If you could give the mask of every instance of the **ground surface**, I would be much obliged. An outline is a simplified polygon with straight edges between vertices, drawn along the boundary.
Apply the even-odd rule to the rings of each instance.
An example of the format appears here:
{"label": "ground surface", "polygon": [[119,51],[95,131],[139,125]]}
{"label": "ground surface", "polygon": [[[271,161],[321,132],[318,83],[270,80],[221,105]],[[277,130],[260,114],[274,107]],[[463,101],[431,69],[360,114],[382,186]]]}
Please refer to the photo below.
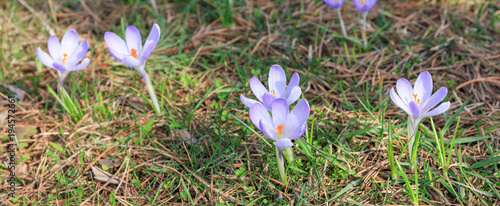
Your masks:
{"label": "ground surface", "polygon": [[[0,2],[0,90],[1,154],[5,164],[8,157],[7,95],[13,95],[8,86],[16,86],[26,96],[17,103],[16,130],[21,149],[16,156],[16,198],[7,198],[9,172],[4,164],[0,167],[2,186],[0,201],[6,205],[94,205],[147,205],[202,204],[240,205],[284,204],[293,205],[345,204],[355,205],[380,204],[411,204],[410,192],[401,173],[391,181],[387,152],[389,125],[395,130],[394,152],[414,189],[418,187],[420,204],[499,205],[500,185],[498,169],[500,89],[500,3],[494,1],[380,1],[368,15],[369,50],[360,48],[360,15],[349,1],[342,10],[350,38],[342,38],[336,12],[321,1],[302,0],[250,1],[157,1],[154,5],[149,1],[51,1],[18,0]],[[296,162],[288,165],[288,186],[279,181],[274,148],[267,146],[251,129],[258,131],[249,120],[248,109],[239,100],[240,93],[253,98],[248,81],[254,75],[265,82],[271,64],[281,64],[289,77],[294,71],[300,75],[303,94],[312,107],[307,134],[301,138],[310,145],[294,147]],[[406,139],[406,114],[390,101],[389,91],[400,77],[414,80],[425,69],[433,75],[434,87],[447,86],[450,111],[433,118],[436,129],[449,128],[444,135],[445,143],[453,137],[458,116],[460,123],[451,155],[449,174],[445,176],[438,160],[430,119],[424,120],[419,155],[417,183],[403,150]],[[76,28],[81,38],[89,40],[91,65],[82,71],[69,74],[64,86],[81,110],[71,117],[60,105],[51,90],[56,88],[57,73],[39,62],[36,57],[36,47],[46,50],[46,41],[50,35],[62,36],[68,28]],[[163,29],[160,42],[146,64],[166,114],[158,117],[140,93],[148,97],[143,80],[137,71],[127,68],[110,56],[103,38],[104,31],[112,31],[123,37],[123,29],[130,24],[137,26],[145,38],[154,22]],[[103,170],[120,179],[104,182],[98,179],[107,177]]]}

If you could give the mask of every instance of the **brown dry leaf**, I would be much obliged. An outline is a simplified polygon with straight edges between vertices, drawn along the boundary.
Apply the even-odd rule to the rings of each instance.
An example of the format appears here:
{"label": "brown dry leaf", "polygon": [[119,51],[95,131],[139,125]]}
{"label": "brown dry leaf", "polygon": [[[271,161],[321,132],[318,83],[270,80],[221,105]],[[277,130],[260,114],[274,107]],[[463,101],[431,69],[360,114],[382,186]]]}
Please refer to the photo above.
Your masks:
{"label": "brown dry leaf", "polygon": [[123,182],[128,185],[129,184],[119,178],[115,177],[113,177],[113,175],[105,171],[98,167],[95,167],[91,165],[91,168],[94,175],[94,179],[95,179],[102,182],[108,182],[112,184],[118,184],[121,182]]}
{"label": "brown dry leaf", "polygon": [[190,133],[186,130],[184,129],[180,129],[182,130],[173,130],[173,135],[178,136],[176,135],[180,135],[182,141],[184,141],[188,144],[190,145],[197,142],[198,140],[196,138],[192,137]]}
{"label": "brown dry leaf", "polygon": [[7,84],[0,84],[2,86],[7,88],[16,94],[15,95],[15,96],[18,101],[22,101],[24,99],[25,93],[23,90],[15,86]]}
{"label": "brown dry leaf", "polygon": [[106,159],[101,159],[97,161],[100,163],[100,164],[109,168],[112,168],[120,166],[123,162],[123,161],[118,159],[104,158]]}
{"label": "brown dry leaf", "polygon": [[28,125],[24,126],[16,126],[15,129],[17,139],[19,143],[19,147],[24,148],[28,146],[28,142],[21,142],[21,140],[29,139],[31,137],[37,133],[37,127],[33,125]]}

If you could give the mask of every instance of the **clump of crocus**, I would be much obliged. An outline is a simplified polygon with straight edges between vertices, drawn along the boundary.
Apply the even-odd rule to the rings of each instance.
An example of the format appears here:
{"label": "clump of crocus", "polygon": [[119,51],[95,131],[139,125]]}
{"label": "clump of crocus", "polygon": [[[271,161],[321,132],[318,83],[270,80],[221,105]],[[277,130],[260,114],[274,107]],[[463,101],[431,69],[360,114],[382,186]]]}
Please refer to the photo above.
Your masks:
{"label": "clump of crocus", "polygon": [[252,77],[250,81],[250,86],[252,91],[259,101],[247,98],[240,94],[240,99],[246,106],[250,107],[254,104],[262,102],[268,111],[272,111],[272,103],[277,99],[281,98],[285,100],[288,105],[292,104],[300,98],[301,94],[301,90],[299,86],[299,75],[296,73],[293,74],[289,83],[287,87],[286,82],[286,76],[284,71],[282,67],[278,65],[273,65],[270,69],[269,73],[268,82],[269,90],[264,87],[257,77]]}
{"label": "clump of crocus", "polygon": [[110,53],[113,57],[127,66],[135,69],[140,72],[144,80],[152,102],[158,114],[161,114],[161,110],[149,76],[148,75],[145,70],[145,63],[157,44],[160,37],[160,27],[156,24],[154,24],[150,33],[143,47],[142,43],[140,31],[133,25],[127,27],[125,33],[125,41],[113,32],[105,32],[104,38]]}
{"label": "clump of crocus", "polygon": [[362,15],[362,31],[363,45],[365,49],[366,49],[368,45],[367,43],[366,28],[367,22],[366,20],[368,12],[371,10],[377,1],[378,0],[353,0],[353,2],[356,8],[361,11]]}
{"label": "clump of crocus", "polygon": [[447,94],[447,87],[440,87],[433,95],[432,92],[433,86],[431,74],[427,71],[420,73],[413,88],[407,79],[402,78],[397,81],[396,85],[397,93],[391,87],[390,94],[392,101],[409,115],[408,122],[408,138],[410,138],[408,146],[411,157],[412,149],[414,143],[416,130],[419,123],[424,117],[435,116],[441,114],[448,110],[450,106],[450,102],[445,102],[434,108],[436,106],[442,101],[443,101]]}
{"label": "clump of crocus", "polygon": [[324,2],[336,10],[337,10],[340,21],[340,23],[343,35],[346,37],[347,37],[347,34],[345,26],[341,13],[341,9],[342,5],[344,2],[344,0],[324,0]]}
{"label": "clump of crocus", "polygon": [[277,155],[281,180],[286,184],[286,176],[284,168],[283,153],[283,149],[292,147],[293,145],[292,140],[296,139],[302,136],[306,129],[306,122],[309,116],[310,110],[308,102],[304,99],[299,100],[298,102],[291,112],[289,110],[289,105],[285,99],[280,98],[272,102],[272,111],[271,109],[272,116],[270,116],[266,107],[260,103],[253,104],[250,108],[250,117],[254,125],[264,133],[264,135],[273,140],[276,147],[278,147],[279,151]]}
{"label": "clump of crocus", "polygon": [[51,68],[57,70],[59,76],[58,83],[59,86],[62,86],[65,78],[70,71],[78,71],[83,69],[87,67],[90,62],[89,58],[85,58],[80,64],[78,64],[85,56],[88,50],[88,43],[85,39],[79,44],[78,33],[73,29],[69,29],[64,35],[60,43],[56,35],[51,36],[48,40],[47,45],[50,55],[45,52],[39,47],[37,49],[37,56],[40,61],[46,66]]}

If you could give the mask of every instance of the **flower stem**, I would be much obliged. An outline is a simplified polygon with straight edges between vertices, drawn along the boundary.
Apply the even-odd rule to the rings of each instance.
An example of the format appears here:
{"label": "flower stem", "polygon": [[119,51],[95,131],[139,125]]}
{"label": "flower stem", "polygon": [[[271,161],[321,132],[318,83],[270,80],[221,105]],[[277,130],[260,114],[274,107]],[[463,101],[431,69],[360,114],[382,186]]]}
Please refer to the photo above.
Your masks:
{"label": "flower stem", "polygon": [[144,72],[143,77],[146,83],[146,87],[151,99],[151,101],[155,108],[157,114],[161,115],[162,113],[162,112],[159,105],[158,100],[155,93],[154,88],[151,82],[149,75],[146,72],[145,74]]}
{"label": "flower stem", "polygon": [[408,119],[407,126],[409,142],[407,147],[408,147],[409,152],[408,156],[411,162],[415,162],[416,164],[416,157],[415,155],[415,160],[411,159],[413,158],[413,149],[415,141],[416,135],[416,131],[418,122],[410,117]]}
{"label": "flower stem", "polygon": [[280,176],[281,181],[286,185],[287,185],[287,178],[285,172],[283,156],[283,150],[276,148],[278,164]]}
{"label": "flower stem", "polygon": [[292,147],[289,147],[284,149],[285,153],[288,158],[287,159],[289,163],[293,162],[294,158],[293,157]]}
{"label": "flower stem", "polygon": [[366,20],[367,18],[368,11],[364,12],[362,12],[362,36],[364,49],[366,50],[368,46],[366,31],[367,24]]}
{"label": "flower stem", "polygon": [[347,34],[345,26],[341,13],[341,8],[337,8],[339,9],[336,9],[338,13],[339,18],[341,26],[342,32],[345,38],[346,36],[347,38]]}

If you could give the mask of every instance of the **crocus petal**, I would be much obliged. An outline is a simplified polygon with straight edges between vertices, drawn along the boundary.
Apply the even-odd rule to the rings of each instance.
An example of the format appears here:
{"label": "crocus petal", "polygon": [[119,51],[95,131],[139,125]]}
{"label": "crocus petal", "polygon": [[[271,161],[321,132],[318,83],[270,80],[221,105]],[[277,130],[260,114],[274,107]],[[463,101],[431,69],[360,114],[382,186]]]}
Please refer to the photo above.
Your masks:
{"label": "crocus petal", "polygon": [[279,140],[273,143],[273,144],[281,150],[285,148],[292,147],[293,145],[293,144],[290,139],[283,138]]}
{"label": "crocus petal", "polygon": [[253,104],[258,103],[259,103],[258,101],[251,99],[247,98],[241,94],[240,93],[240,98],[243,104],[247,106],[247,107],[251,107]]}
{"label": "crocus petal", "polygon": [[290,93],[286,98],[287,104],[292,104],[299,99],[302,93],[300,87],[298,86],[296,86],[291,89],[290,88]]}
{"label": "crocus petal", "polygon": [[275,141],[279,140],[277,139],[275,133],[276,135],[276,131],[272,128],[270,127],[271,125],[264,124],[262,120],[259,123],[260,130],[264,133],[265,136]]}
{"label": "crocus petal", "polygon": [[89,65],[90,62],[89,58],[85,58],[81,63],[75,66],[70,70],[73,71],[77,71],[81,70],[85,68]]}
{"label": "crocus petal", "polygon": [[418,77],[414,87],[414,94],[416,94],[419,96],[416,98],[420,98],[420,102],[422,103],[424,102],[431,96],[433,87],[431,74],[427,71],[423,71]]}
{"label": "crocus petal", "polygon": [[252,91],[257,98],[258,99],[262,102],[263,102],[263,95],[268,91],[260,81],[257,77],[256,78],[255,76],[250,79],[250,86]]}
{"label": "crocus petal", "polygon": [[299,138],[304,134],[306,129],[307,129],[307,125],[305,122],[302,127],[298,127],[293,130],[290,134],[290,136],[288,136],[288,140],[289,139],[293,140]]}
{"label": "crocus petal", "polygon": [[448,110],[450,106],[450,102],[448,101],[443,103],[434,109],[429,112],[428,112],[421,116],[421,118],[432,116],[435,116],[443,113]]}
{"label": "crocus petal", "polygon": [[132,56],[131,50],[134,49],[136,50],[138,56],[141,56],[142,52],[142,41],[140,32],[135,26],[131,25],[127,27],[125,33],[125,38],[128,49],[128,50]]}
{"label": "crocus petal", "polygon": [[263,124],[267,125],[272,126],[272,121],[271,117],[268,112],[265,106],[259,103],[258,103],[251,105],[249,112],[250,118],[255,126],[260,129],[260,122],[261,120]]}
{"label": "crocus petal", "polygon": [[88,43],[85,39],[79,46],[75,48],[75,49],[69,56],[69,57],[66,62],[65,66],[71,70],[72,70],[71,68],[75,66],[86,54],[88,51]]}
{"label": "crocus petal", "polygon": [[132,68],[139,66],[140,64],[139,60],[138,60],[132,56],[125,56],[122,61],[125,65],[129,67],[134,67]]}
{"label": "crocus petal", "polygon": [[160,27],[156,24],[154,24],[151,31],[146,40],[143,53],[140,61],[143,62],[147,59],[154,49],[159,40],[161,32],[160,31]]}
{"label": "crocus petal", "polygon": [[270,69],[268,80],[269,87],[269,91],[275,93],[277,97],[283,97],[285,93],[286,87],[286,76],[284,71],[282,67],[278,65],[272,65]]}
{"label": "crocus petal", "polygon": [[395,93],[394,88],[391,88],[390,93],[391,100],[392,100],[394,104],[395,104],[402,109],[409,115],[411,115],[411,113],[406,103],[401,99],[399,95]]}
{"label": "crocus petal", "polygon": [[52,58],[45,52],[39,47],[38,47],[36,52],[37,54],[38,59],[46,66],[51,68],[55,68],[53,66],[53,62],[54,62]]}
{"label": "crocus petal", "polygon": [[52,35],[54,36],[49,37],[47,44],[49,53],[53,60],[60,61],[62,58],[61,44],[60,43],[57,36],[56,35]]}
{"label": "crocus petal", "polygon": [[54,69],[58,70],[64,73],[65,72],[69,71],[68,70],[62,63],[58,62],[53,62],[53,65],[52,65]]}
{"label": "crocus petal", "polygon": [[406,79],[402,78],[398,80],[396,84],[397,92],[397,93],[406,104],[413,98],[412,94],[414,93],[413,88],[409,81]]}
{"label": "crocus petal", "polygon": [[306,99],[301,99],[292,110],[288,116],[288,120],[286,123],[284,130],[283,137],[288,139],[291,135],[292,137],[292,132],[298,127],[302,127],[303,125],[307,120],[309,116],[310,112],[310,108],[308,103]]}
{"label": "crocus petal", "polygon": [[273,102],[278,98],[272,93],[268,92],[267,92],[263,95],[263,101],[262,101],[267,108],[272,109]]}
{"label": "crocus petal", "polygon": [[335,9],[339,8],[340,7],[341,7],[344,2],[344,0],[324,0],[325,3]]}
{"label": "crocus petal", "polygon": [[410,114],[413,119],[418,119],[418,118],[420,114],[420,108],[418,104],[414,101],[411,101],[409,104],[410,112],[411,112]]}
{"label": "crocus petal", "polygon": [[293,88],[299,85],[300,79],[299,75],[296,73],[295,72],[292,76],[290,81],[282,98],[287,99],[289,97],[291,93]]}
{"label": "crocus petal", "polygon": [[370,10],[375,4],[378,1],[376,0],[353,0],[353,2],[356,8],[362,12],[366,12]]}
{"label": "crocus petal", "polygon": [[421,109],[422,113],[426,113],[427,112],[438,104],[442,101],[443,101],[447,94],[447,92],[448,92],[446,87],[442,87],[439,89],[429,98],[421,105]]}
{"label": "crocus petal", "polygon": [[64,35],[61,41],[61,49],[62,53],[71,54],[75,49],[78,45],[79,41],[77,32],[73,29],[69,29]]}
{"label": "crocus petal", "polygon": [[104,38],[105,42],[109,49],[110,54],[116,59],[119,61],[122,61],[124,57],[130,55],[130,53],[127,48],[126,44],[123,40],[123,39],[118,36],[114,33],[110,32],[105,32]]}
{"label": "crocus petal", "polygon": [[282,125],[284,126],[287,120],[289,112],[289,108],[287,103],[284,99],[280,98],[278,99],[276,99],[272,104],[272,117],[274,128],[276,128],[280,125]]}

